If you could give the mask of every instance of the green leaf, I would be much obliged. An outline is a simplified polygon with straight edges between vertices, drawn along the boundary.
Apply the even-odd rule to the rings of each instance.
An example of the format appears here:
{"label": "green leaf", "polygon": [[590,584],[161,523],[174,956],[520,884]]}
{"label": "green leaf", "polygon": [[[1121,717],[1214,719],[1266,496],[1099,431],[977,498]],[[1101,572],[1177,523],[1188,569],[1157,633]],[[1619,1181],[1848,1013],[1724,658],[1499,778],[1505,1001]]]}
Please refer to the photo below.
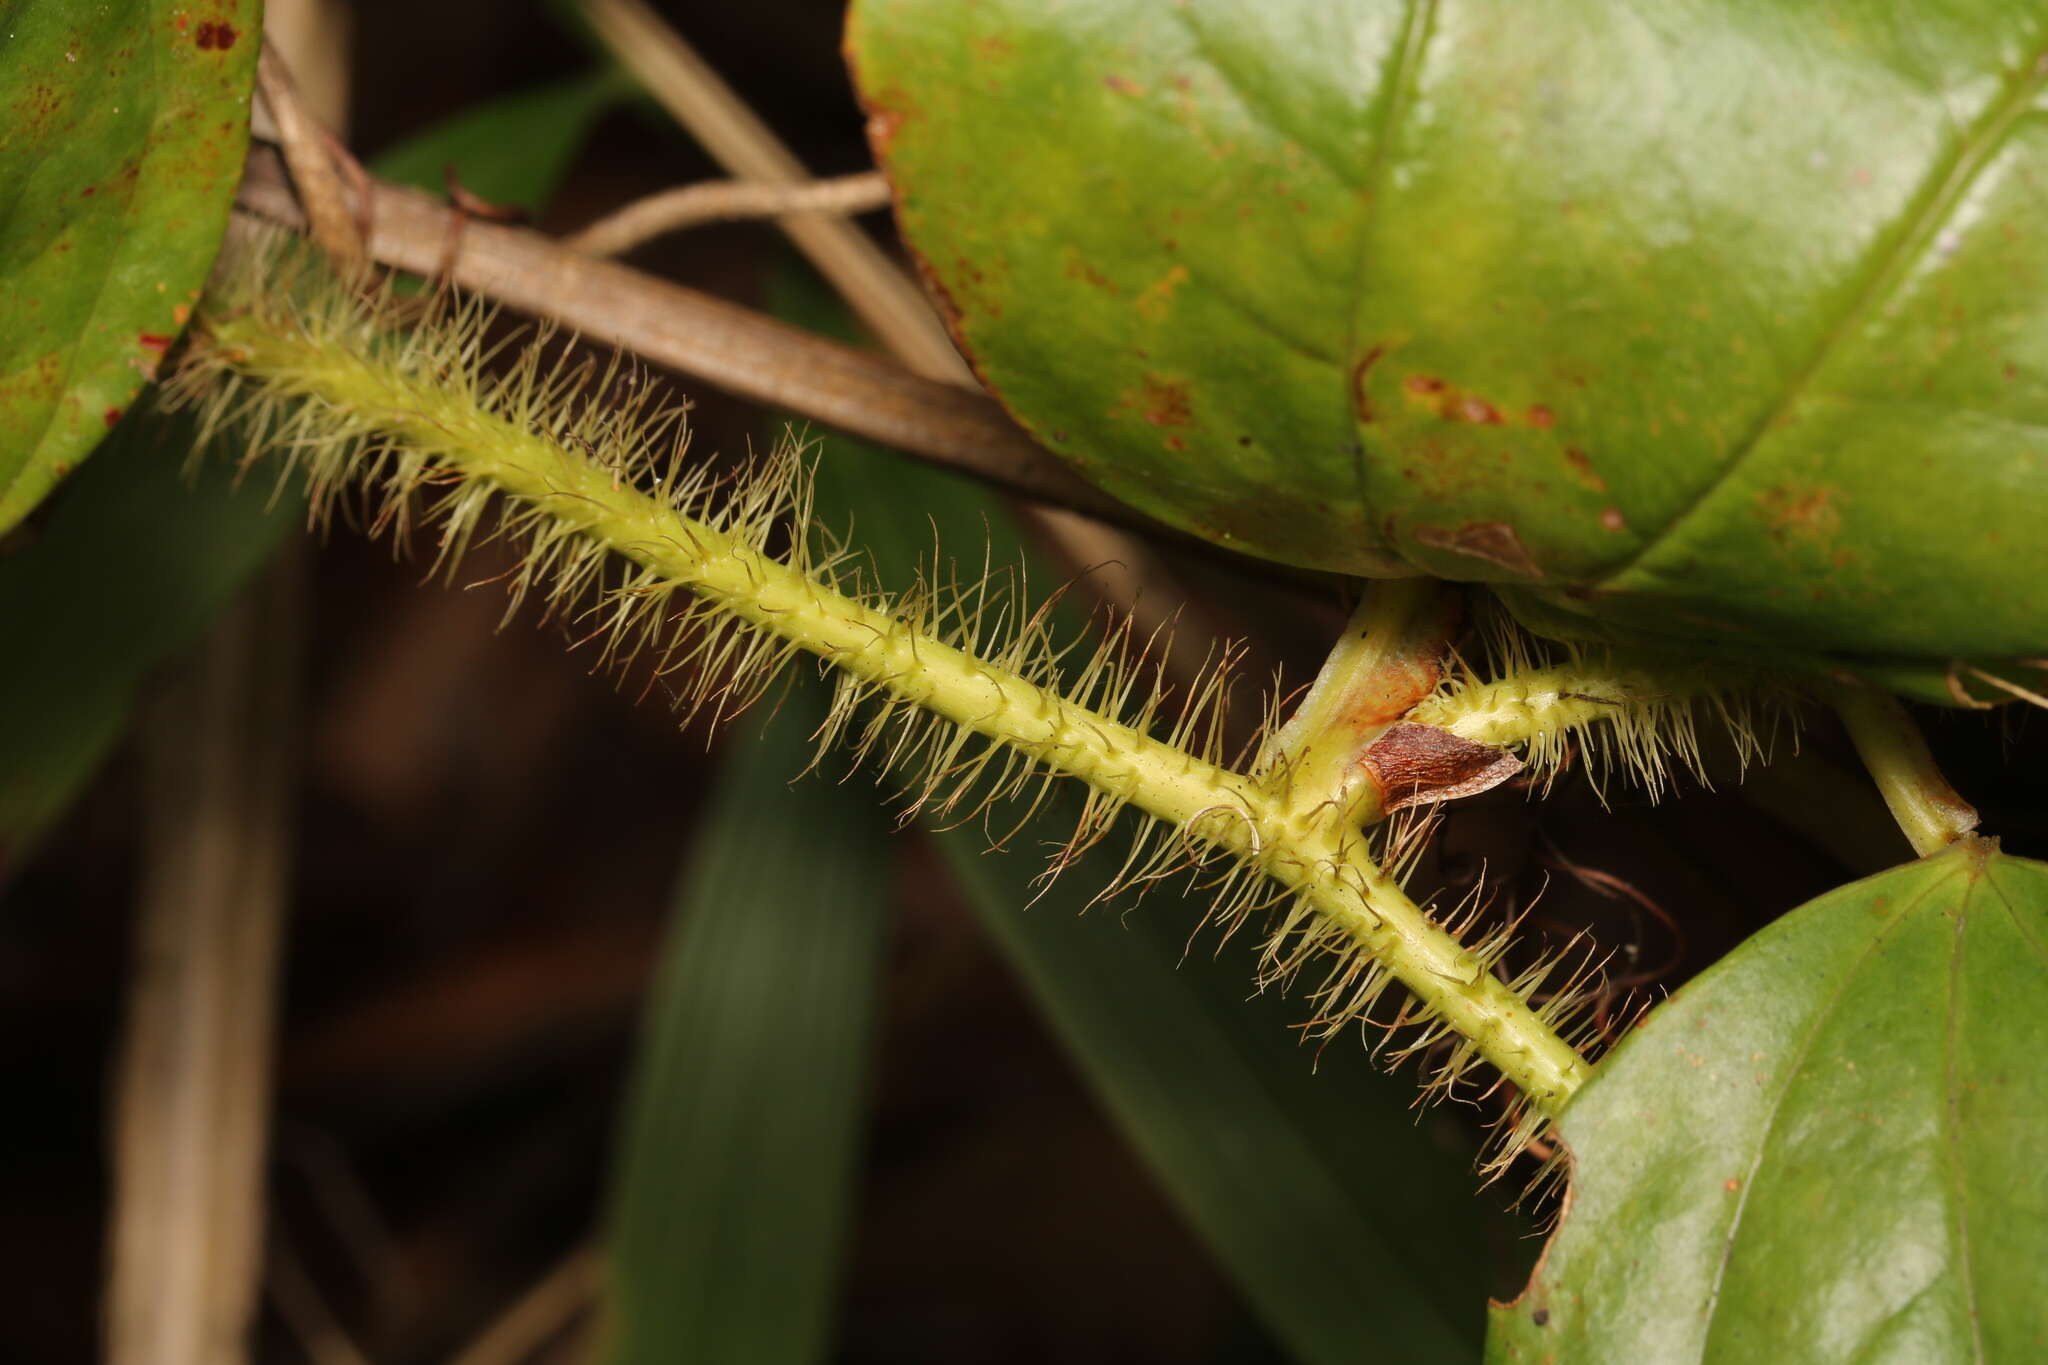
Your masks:
{"label": "green leaf", "polygon": [[889,828],[872,802],[816,780],[790,783],[809,758],[808,732],[823,715],[822,685],[808,680],[792,694],[763,739],[734,746],[675,905],[675,920],[650,997],[611,1202],[604,1359],[622,1365],[699,1360],[794,1365],[826,1358],[833,1320],[840,1240],[848,1209],[890,881]]}
{"label": "green leaf", "polygon": [[1957,657],[2028,659],[2048,653],[2048,457],[2048,226],[2038,209],[2048,142],[2048,9],[2001,0],[1862,0],[1854,4],[1446,0],[1250,0],[1197,6],[1138,0],[856,0],[849,41],[877,149],[898,188],[900,219],[982,375],[1033,433],[1116,496],[1202,536],[1278,560],[1363,574],[1415,572],[1490,584],[1551,633],[1707,646],[1791,664],[1868,660],[1894,677]]}
{"label": "green leaf", "polygon": [[0,622],[5,632],[0,673],[0,882],[86,783],[123,730],[138,686],[157,663],[193,640],[301,518],[302,499],[288,492],[269,510],[267,486],[238,489],[230,461],[208,460],[193,481],[180,473],[194,436],[189,421],[145,414],[124,425],[63,491],[31,544],[0,561]]}
{"label": "green leaf", "polygon": [[631,79],[615,69],[607,69],[486,101],[411,138],[375,158],[372,168],[382,178],[436,192],[445,189],[445,171],[452,166],[462,186],[486,200],[540,212],[566,175],[575,156],[599,118],[636,92]]}
{"label": "green leaf", "polygon": [[[1129,916],[1112,907],[1081,913],[1117,861],[1107,849],[1094,873],[1086,862],[1039,895],[1048,848],[1078,820],[1078,791],[1050,800],[1046,813],[997,852],[978,826],[933,832],[976,912],[1124,1133],[1270,1329],[1303,1362],[1468,1359],[1478,1351],[1489,1265],[1486,1209],[1474,1196],[1475,1147],[1466,1132],[1440,1115],[1416,1121],[1412,1080],[1377,1073],[1357,1039],[1340,1039],[1318,1053],[1298,1044],[1304,1002],[1251,993],[1255,967],[1247,953],[1187,942],[1204,909],[1159,889]],[[1007,510],[984,488],[837,437],[819,451],[817,514],[826,525],[853,524],[856,543],[875,558],[882,583],[900,588],[936,541],[967,570],[992,540],[993,564],[1018,563],[1025,550]],[[819,330],[838,331],[829,307],[786,297],[779,311]],[[1054,583],[1058,577],[1038,563],[1031,580]]]}
{"label": "green leaf", "polygon": [[0,533],[14,525],[99,444],[129,406],[185,323],[222,239],[248,141],[249,100],[260,36],[260,0],[211,0],[203,6],[163,0],[11,0],[0,17],[0,354]]}
{"label": "green leaf", "polygon": [[2048,1178],[2039,1155],[2048,1126],[2048,1012],[2048,865],[2004,856],[1988,841],[1968,839],[1939,855],[1853,884],[1802,907],[1757,936],[1666,1002],[1604,1062],[1561,1119],[1574,1170],[1568,1211],[1525,1295],[1494,1313],[1489,1358],[1499,1361],[1945,1361],[2038,1359],[2048,1338],[2048,1303],[2038,1288],[2048,1255]]}

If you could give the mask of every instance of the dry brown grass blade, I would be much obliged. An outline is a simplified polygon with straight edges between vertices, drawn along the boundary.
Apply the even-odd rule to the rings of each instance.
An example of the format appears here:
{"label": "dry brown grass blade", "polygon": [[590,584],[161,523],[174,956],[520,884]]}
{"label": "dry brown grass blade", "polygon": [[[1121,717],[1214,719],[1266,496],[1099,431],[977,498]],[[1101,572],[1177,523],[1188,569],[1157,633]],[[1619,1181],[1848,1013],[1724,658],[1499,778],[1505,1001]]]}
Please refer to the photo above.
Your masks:
{"label": "dry brown grass blade", "polygon": [[[673,28],[639,0],[584,0],[582,11],[606,46],[722,166],[739,179],[788,186],[808,183],[813,177],[795,156]],[[928,377],[966,384],[972,380],[920,289],[856,226],[842,218],[808,215],[781,219],[783,229],[834,286],[879,340],[912,370]]]}
{"label": "dry brown grass blade", "polygon": [[113,1141],[115,1209],[111,1239],[106,1358],[112,1365],[230,1365],[244,1359],[261,1279],[273,1013],[292,829],[291,776],[299,574],[273,571],[217,625],[197,655],[159,698],[145,729],[145,866],[128,1015],[116,1090]]}
{"label": "dry brown grass blade", "polygon": [[451,1360],[448,1365],[525,1365],[566,1332],[572,1324],[595,1304],[602,1276],[602,1258],[597,1246],[587,1245],[576,1249],[552,1268],[479,1336]]}

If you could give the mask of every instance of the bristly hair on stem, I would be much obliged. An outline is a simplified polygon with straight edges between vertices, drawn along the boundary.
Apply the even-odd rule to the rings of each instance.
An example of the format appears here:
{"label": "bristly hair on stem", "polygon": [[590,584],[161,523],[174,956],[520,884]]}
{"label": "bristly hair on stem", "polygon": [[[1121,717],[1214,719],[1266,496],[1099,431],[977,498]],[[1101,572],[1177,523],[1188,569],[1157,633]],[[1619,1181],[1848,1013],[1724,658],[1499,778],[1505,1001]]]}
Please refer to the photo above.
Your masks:
{"label": "bristly hair on stem", "polygon": [[1488,600],[1477,613],[1480,667],[1463,662],[1407,718],[1476,743],[1522,750],[1530,773],[1545,791],[1574,754],[1579,755],[1603,801],[1607,776],[1618,772],[1655,800],[1664,795],[1677,771],[1711,786],[1701,727],[1723,731],[1738,770],[1767,759],[1781,732],[1796,737],[1800,688],[1750,667],[1627,655],[1605,647],[1579,647],[1539,640],[1524,629],[1498,603]]}
{"label": "bristly hair on stem", "polygon": [[[529,598],[592,644],[602,667],[646,661],[685,713],[726,719],[760,696],[794,655],[809,654],[837,679],[835,704],[817,739],[899,785],[907,811],[943,821],[971,818],[1022,794],[1027,820],[1053,778],[1079,779],[1090,790],[1085,818],[1052,863],[1054,872],[1103,838],[1127,807],[1140,817],[1116,884],[1130,889],[1190,871],[1214,885],[1213,918],[1231,932],[1255,916],[1270,923],[1262,980],[1277,985],[1317,966],[1313,1031],[1329,1036],[1354,1025],[1406,1030],[1396,1056],[1430,1053],[1433,1093],[1446,1093],[1483,1062],[1521,1094],[1506,1154],[1556,1115],[1586,1077],[1583,989],[1535,991],[1557,969],[1554,958],[1508,981],[1498,969],[1504,936],[1472,946],[1410,899],[1399,882],[1405,838],[1376,837],[1333,815],[1328,803],[1289,793],[1231,766],[1219,721],[1235,652],[1224,648],[1201,693],[1171,708],[1157,668],[1127,626],[1109,629],[1092,648],[1058,636],[1048,605],[1031,603],[1007,575],[984,573],[967,582],[933,571],[895,597],[878,593],[854,552],[812,526],[806,467],[798,450],[781,449],[737,476],[690,458],[680,409],[617,365],[579,359],[576,347],[487,345],[485,309],[451,296],[401,317],[391,294],[347,290],[305,257],[265,245],[227,255],[166,396],[199,408],[206,433],[243,442],[245,464],[268,459],[309,482],[316,517],[353,516],[402,543],[432,527],[437,567],[449,572],[479,534],[516,543],[520,562],[507,578],[512,607]],[[1375,1007],[1396,982],[1406,996],[1389,1014]]]}

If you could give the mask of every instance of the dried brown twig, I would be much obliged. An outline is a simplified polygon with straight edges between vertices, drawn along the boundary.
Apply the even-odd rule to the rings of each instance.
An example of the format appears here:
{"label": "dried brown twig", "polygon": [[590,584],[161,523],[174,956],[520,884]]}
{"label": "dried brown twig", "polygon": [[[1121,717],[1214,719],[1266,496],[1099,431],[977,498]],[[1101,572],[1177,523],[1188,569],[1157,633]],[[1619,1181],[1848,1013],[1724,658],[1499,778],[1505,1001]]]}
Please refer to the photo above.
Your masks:
{"label": "dried brown twig", "polygon": [[[729,173],[744,180],[786,186],[811,183],[811,173],[687,41],[641,0],[582,0],[581,11],[608,49]],[[821,271],[880,342],[916,373],[935,379],[967,383],[969,376],[922,292],[860,229],[842,218],[816,215],[782,220],[783,230]]]}
{"label": "dried brown twig", "polygon": [[793,184],[732,180],[699,182],[659,192],[625,205],[565,239],[565,245],[599,256],[618,255],[662,235],[711,222],[801,214],[848,214],[875,211],[889,204],[890,189],[879,172],[869,171],[845,176]]}
{"label": "dried brown twig", "polygon": [[362,264],[365,232],[350,211],[342,176],[360,177],[360,168],[351,157],[333,155],[340,148],[324,125],[305,106],[283,57],[272,42],[265,41],[259,61],[257,82],[269,123],[292,175],[308,220],[310,233],[338,269],[351,270]]}
{"label": "dried brown twig", "polygon": [[[444,267],[451,282],[526,313],[555,319],[571,330],[751,399],[979,478],[1009,492],[1121,525],[1157,531],[1151,521],[1091,487],[1034,444],[986,395],[917,375],[889,359],[853,349],[681,285],[570,249],[533,230],[471,220],[427,195],[365,176],[354,216],[368,225],[367,254],[381,264],[430,277]],[[260,150],[252,156],[237,201],[243,212],[302,231],[308,220],[277,156]]]}

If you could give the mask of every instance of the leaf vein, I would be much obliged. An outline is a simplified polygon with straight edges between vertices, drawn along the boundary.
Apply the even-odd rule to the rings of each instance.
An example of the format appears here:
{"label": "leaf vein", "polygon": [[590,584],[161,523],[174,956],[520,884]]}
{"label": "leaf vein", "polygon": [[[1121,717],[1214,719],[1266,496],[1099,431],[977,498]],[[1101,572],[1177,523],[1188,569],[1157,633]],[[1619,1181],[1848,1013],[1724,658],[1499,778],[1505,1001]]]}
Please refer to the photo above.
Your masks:
{"label": "leaf vein", "polygon": [[1955,1232],[1960,1274],[1972,1338],[1974,1359],[1982,1363],[1985,1358],[1977,1293],[1971,1266],[1968,1203],[1959,1144],[1961,1129],[1960,1100],[1961,1089],[1956,1057],[1959,1024],[1960,976],[1973,887],[1966,891],[1957,913],[1948,983],[1948,996],[1942,1043],[1945,1087],[1943,1150],[1955,1198]]}
{"label": "leaf vein", "polygon": [[1839,1008],[1848,986],[1871,955],[1879,949],[1895,929],[1910,917],[1917,907],[1957,873],[1937,877],[1899,908],[1898,913],[1837,976],[1827,998],[1812,1016],[1784,1072],[1782,1083],[1772,1101],[1756,1146],[1755,1155],[1742,1176],[1736,1206],[1722,1240],[1721,1255],[1706,1296],[1699,1359],[1705,1362],[1712,1339],[1717,1304],[1757,1177],[1767,1155],[1786,1100],[1797,1081],[1805,1060],[1828,1022]]}
{"label": "leaf vein", "polygon": [[2027,73],[1970,128],[1963,131],[1936,160],[1925,182],[1901,217],[1900,230],[1881,243],[1841,315],[1826,328],[1816,348],[1774,401],[1743,434],[1714,476],[1662,528],[1625,561],[1605,574],[1594,590],[1610,588],[1662,546],[1732,482],[1798,402],[1812,388],[1834,355],[1937,243],[1940,232],[2010,131],[2048,82],[2048,45],[2038,45],[2023,69]]}

